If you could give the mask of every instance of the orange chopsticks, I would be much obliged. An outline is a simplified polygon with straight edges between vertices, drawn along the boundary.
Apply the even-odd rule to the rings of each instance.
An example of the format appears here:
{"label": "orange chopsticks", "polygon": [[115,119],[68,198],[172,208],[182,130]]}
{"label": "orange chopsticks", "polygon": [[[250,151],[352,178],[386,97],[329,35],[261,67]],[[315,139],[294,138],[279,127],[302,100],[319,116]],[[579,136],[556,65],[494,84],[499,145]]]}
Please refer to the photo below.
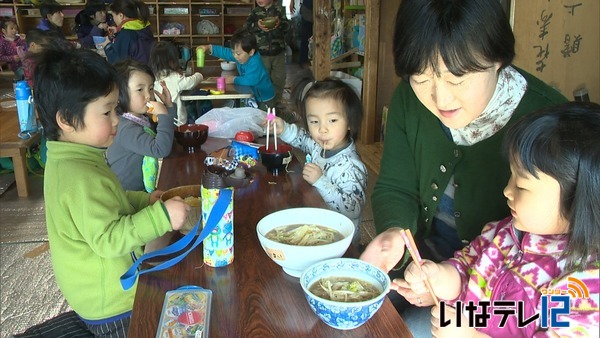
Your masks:
{"label": "orange chopsticks", "polygon": [[[421,267],[423,263],[422,259],[418,250],[415,242],[410,230],[408,229],[401,229],[400,233],[411,256],[417,265],[421,276],[426,276]],[[431,285],[428,278],[425,277],[424,281],[428,290],[437,306],[439,304],[439,300],[435,294]]]}

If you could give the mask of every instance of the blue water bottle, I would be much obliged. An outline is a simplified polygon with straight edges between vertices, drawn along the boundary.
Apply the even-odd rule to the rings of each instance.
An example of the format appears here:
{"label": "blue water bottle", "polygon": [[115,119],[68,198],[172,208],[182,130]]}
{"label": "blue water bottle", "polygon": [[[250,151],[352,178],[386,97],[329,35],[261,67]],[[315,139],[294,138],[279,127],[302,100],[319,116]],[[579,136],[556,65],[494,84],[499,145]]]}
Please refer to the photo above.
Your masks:
{"label": "blue water bottle", "polygon": [[35,118],[33,100],[31,88],[29,86],[26,81],[18,81],[15,90],[15,95],[16,101],[19,120],[19,124],[21,133],[37,131],[37,124]]}

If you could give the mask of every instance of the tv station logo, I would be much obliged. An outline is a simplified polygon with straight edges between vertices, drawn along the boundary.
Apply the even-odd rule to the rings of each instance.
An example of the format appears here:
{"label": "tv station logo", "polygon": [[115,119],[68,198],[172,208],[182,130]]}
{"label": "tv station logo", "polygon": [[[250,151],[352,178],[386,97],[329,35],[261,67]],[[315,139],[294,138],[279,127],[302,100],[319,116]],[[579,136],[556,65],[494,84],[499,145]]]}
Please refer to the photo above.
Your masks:
{"label": "tv station logo", "polygon": [[[441,327],[446,327],[454,320],[458,327],[463,326],[461,313],[468,317],[468,327],[485,328],[492,315],[502,317],[499,323],[499,328],[503,328],[506,324],[510,316],[517,316],[517,326],[521,329],[540,318],[540,328],[548,328],[569,327],[570,323],[557,319],[561,315],[570,315],[570,303],[571,299],[585,299],[590,297],[587,285],[577,278],[573,277],[567,277],[567,290],[541,288],[541,311],[528,318],[525,318],[525,302],[522,300],[508,300],[482,301],[477,302],[471,301],[464,303],[458,300],[455,304],[456,312],[456,318],[446,319],[445,308],[446,302],[440,301],[440,323]],[[490,305],[493,305],[492,312],[490,315]],[[556,304],[549,306],[551,302]]]}

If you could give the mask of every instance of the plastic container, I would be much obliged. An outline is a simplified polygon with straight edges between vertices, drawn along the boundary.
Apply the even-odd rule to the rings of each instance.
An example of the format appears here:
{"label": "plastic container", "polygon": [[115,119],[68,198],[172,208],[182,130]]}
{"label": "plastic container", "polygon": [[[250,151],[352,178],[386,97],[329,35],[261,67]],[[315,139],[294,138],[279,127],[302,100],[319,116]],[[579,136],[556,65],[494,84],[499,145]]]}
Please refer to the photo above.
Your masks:
{"label": "plastic container", "polygon": [[197,48],[196,51],[196,57],[197,67],[204,67],[205,59],[205,53],[204,49],[200,48]]}
{"label": "plastic container", "polygon": [[37,125],[35,115],[31,88],[29,86],[26,81],[17,81],[17,85],[15,88],[15,97],[16,101],[19,120],[20,131],[22,132],[33,131],[37,129]]}
{"label": "plastic container", "polygon": [[209,337],[210,314],[211,310],[212,292],[213,291],[196,286],[186,286],[166,292],[157,333],[155,338],[178,337]]}
{"label": "plastic container", "polygon": [[226,78],[224,77],[218,77],[217,80],[217,90],[223,92],[225,92],[226,86]]}
{"label": "plastic container", "polygon": [[107,39],[103,36],[93,36],[93,41],[96,48],[96,49],[100,50],[103,49],[102,43]]}

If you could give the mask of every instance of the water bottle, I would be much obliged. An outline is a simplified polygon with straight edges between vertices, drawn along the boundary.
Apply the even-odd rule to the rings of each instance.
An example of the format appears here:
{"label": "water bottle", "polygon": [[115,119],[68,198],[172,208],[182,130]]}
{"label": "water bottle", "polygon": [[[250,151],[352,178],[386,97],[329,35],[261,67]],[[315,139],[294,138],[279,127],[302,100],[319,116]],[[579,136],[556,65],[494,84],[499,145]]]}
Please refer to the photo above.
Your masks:
{"label": "water bottle", "polygon": [[37,126],[35,118],[33,101],[31,88],[29,86],[26,81],[22,80],[17,82],[15,89],[15,95],[19,120],[20,132],[29,132],[37,130]]}
{"label": "water bottle", "polygon": [[204,49],[201,48],[197,48],[196,51],[196,59],[197,63],[196,66],[200,68],[204,67],[205,59],[205,53]]}
{"label": "water bottle", "polygon": [[[220,267],[228,265],[232,263],[234,258],[234,227],[233,200],[233,191],[224,215],[215,228],[203,241],[203,260],[206,265],[213,267]],[[202,227],[206,226],[206,222],[219,196],[222,189],[229,189],[233,190],[233,187],[228,185],[221,174],[209,170],[205,170],[202,177],[201,193],[202,205]]]}

